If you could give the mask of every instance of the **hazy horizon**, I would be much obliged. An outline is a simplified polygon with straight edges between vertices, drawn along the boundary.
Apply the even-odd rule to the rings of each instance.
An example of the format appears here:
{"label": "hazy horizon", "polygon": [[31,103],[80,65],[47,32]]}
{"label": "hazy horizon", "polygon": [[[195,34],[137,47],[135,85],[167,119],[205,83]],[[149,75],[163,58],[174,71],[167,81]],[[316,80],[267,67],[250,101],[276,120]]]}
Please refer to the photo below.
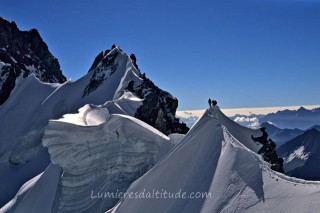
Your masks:
{"label": "hazy horizon", "polygon": [[[237,114],[246,115],[250,115],[254,114],[261,115],[265,115],[269,113],[275,112],[288,109],[289,110],[296,110],[301,107],[303,107],[309,110],[312,109],[319,108],[320,106],[320,105],[300,105],[296,106],[282,106],[264,107],[234,108],[221,108],[221,111],[228,116],[233,116]],[[204,112],[207,109],[200,109],[196,110],[177,110],[177,116],[186,118],[192,115],[192,116],[196,116],[200,117]]]}

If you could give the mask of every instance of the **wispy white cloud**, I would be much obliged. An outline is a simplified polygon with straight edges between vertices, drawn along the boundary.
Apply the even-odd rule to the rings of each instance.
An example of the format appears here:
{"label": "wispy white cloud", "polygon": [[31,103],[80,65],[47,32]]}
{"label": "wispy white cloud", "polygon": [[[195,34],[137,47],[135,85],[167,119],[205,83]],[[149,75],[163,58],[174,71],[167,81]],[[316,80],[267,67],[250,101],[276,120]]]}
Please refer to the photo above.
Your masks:
{"label": "wispy white cloud", "polygon": [[236,122],[244,126],[250,127],[252,128],[256,128],[260,126],[259,119],[256,117],[247,117],[243,116],[241,117],[237,117],[233,120]]}

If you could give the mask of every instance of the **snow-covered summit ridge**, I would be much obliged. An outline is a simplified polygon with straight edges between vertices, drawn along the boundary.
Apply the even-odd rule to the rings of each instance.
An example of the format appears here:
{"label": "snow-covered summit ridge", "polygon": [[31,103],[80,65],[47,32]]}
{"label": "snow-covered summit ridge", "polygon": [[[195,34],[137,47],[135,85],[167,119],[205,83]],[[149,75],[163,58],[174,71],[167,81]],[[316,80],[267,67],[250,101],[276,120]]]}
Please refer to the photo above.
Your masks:
{"label": "snow-covered summit ridge", "polygon": [[[291,212],[317,212],[320,207],[318,200],[320,199],[320,182],[307,181],[289,177],[271,170],[269,164],[263,161],[261,157],[249,148],[248,144],[240,138],[245,139],[243,133],[236,135],[236,125],[227,122],[220,113],[218,107],[208,109],[200,120],[191,129],[180,143],[176,146],[159,162],[147,173],[132,184],[126,193],[151,195],[148,199],[137,199],[123,198],[110,212],[147,212],[191,212]],[[152,191],[167,192],[167,199],[152,197]],[[184,192],[187,197],[178,199],[168,198],[168,193],[175,194]],[[208,195],[198,198],[193,197],[196,192]]]}
{"label": "snow-covered summit ridge", "polygon": [[262,134],[260,130],[258,129],[251,129],[247,127],[245,127],[235,122],[230,119],[222,112],[218,106],[214,106],[216,107],[211,107],[207,110],[205,112],[204,117],[208,116],[212,118],[224,126],[238,139],[248,148],[253,151],[257,153],[262,146],[261,144],[257,142],[252,140],[251,136],[257,137],[261,135]]}

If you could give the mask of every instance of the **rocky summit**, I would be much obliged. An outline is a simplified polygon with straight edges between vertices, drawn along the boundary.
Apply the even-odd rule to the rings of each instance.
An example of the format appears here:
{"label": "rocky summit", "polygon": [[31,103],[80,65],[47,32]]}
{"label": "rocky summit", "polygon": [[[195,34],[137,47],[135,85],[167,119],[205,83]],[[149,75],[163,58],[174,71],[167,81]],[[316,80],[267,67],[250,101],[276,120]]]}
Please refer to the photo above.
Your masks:
{"label": "rocky summit", "polygon": [[[138,74],[137,79],[140,80],[130,79],[129,78],[127,83],[123,85],[123,91],[129,91],[138,97],[143,100],[141,105],[133,116],[139,119],[154,127],[165,134],[178,133],[185,134],[188,132],[189,128],[175,116],[178,105],[178,101],[176,97],[158,87],[148,78],[147,78],[145,73],[141,73],[138,67],[136,56],[132,53],[130,56],[130,60],[133,66],[132,69],[135,69]],[[83,97],[87,96],[95,90],[114,74],[119,65],[116,61],[119,54],[124,52],[119,47],[114,45],[112,48],[98,54],[88,72],[93,74],[89,84],[88,84],[84,90]],[[113,51],[114,47],[118,49],[118,51]]]}

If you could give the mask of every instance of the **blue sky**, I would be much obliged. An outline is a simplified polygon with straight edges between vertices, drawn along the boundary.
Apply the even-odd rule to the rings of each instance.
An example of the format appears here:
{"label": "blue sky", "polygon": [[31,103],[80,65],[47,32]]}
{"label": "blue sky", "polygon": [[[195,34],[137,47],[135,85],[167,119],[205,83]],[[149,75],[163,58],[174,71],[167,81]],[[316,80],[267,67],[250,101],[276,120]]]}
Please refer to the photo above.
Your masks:
{"label": "blue sky", "polygon": [[311,105],[320,103],[320,0],[210,0],[206,1],[196,0],[155,1],[145,0],[118,1],[102,0],[64,0],[34,1],[5,0],[1,2],[0,15],[16,22],[19,28],[25,30],[32,28],[38,29],[50,50],[59,60],[63,71],[66,76],[75,80],[86,73],[98,53],[108,48],[114,43],[121,46],[128,54],[135,52],[140,69],[160,87],[170,92],[178,98],[180,110],[206,108],[208,97],[217,99],[221,107],[226,108],[278,106],[293,105]]}

